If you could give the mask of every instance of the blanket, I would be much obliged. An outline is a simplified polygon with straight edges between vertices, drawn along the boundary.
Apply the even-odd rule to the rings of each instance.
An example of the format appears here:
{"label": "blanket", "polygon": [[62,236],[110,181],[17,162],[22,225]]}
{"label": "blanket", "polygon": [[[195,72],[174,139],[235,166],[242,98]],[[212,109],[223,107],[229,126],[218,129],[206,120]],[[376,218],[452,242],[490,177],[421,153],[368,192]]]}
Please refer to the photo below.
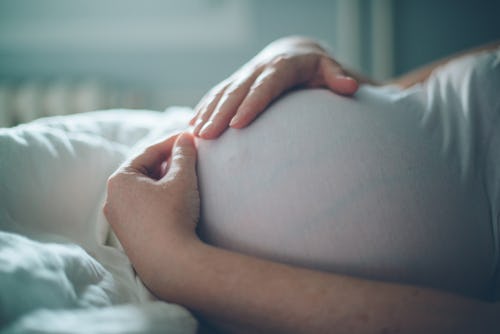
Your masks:
{"label": "blanket", "polygon": [[130,155],[158,139],[185,128],[191,113],[189,109],[175,107],[162,112],[119,110],[101,111],[69,116],[50,117],[12,128],[0,128],[0,333],[195,333],[198,323],[188,310],[180,306],[156,300],[137,278],[129,261],[117,242],[102,213],[106,181],[110,174]]}

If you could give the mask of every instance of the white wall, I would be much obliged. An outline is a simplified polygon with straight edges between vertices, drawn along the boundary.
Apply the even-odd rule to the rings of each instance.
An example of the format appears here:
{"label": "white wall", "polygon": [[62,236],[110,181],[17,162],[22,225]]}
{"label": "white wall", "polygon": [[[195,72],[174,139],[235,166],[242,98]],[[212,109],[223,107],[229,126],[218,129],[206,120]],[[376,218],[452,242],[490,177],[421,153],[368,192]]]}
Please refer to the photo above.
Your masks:
{"label": "white wall", "polygon": [[49,81],[90,79],[101,84],[108,83],[119,92],[135,92],[139,98],[128,98],[117,104],[157,109],[173,104],[194,105],[206,90],[232,72],[272,40],[290,34],[302,34],[315,37],[330,44],[336,57],[364,73],[382,79],[405,71],[438,57],[462,48],[500,37],[500,0],[435,0],[431,1],[399,0],[86,0],[0,0],[0,85],[16,83],[35,78],[39,82]]}

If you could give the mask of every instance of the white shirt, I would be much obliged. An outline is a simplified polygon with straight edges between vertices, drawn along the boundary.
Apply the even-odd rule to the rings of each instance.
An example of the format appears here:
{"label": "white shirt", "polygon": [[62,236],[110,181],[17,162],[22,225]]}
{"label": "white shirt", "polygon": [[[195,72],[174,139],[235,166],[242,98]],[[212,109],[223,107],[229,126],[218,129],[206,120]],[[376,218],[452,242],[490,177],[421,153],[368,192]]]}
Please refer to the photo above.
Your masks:
{"label": "white shirt", "polygon": [[222,247],[282,262],[368,278],[419,284],[484,298],[492,295],[499,263],[498,224],[500,197],[500,128],[499,124],[500,50],[454,61],[435,72],[426,83],[407,90],[399,90],[393,87],[362,87],[353,99],[339,96],[324,90],[302,90],[285,96],[271,106],[249,127],[243,130],[229,130],[216,141],[199,141],[199,172],[203,219],[199,229],[206,240]]}

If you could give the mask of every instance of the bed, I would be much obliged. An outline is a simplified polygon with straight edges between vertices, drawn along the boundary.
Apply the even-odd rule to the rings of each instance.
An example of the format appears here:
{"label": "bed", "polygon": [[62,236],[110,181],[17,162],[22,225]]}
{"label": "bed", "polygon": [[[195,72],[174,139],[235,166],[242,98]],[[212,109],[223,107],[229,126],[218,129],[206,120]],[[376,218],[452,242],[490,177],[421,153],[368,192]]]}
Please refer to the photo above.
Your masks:
{"label": "bed", "polygon": [[125,158],[154,140],[184,128],[191,113],[190,109],[174,107],[163,112],[120,110],[99,111],[73,115],[46,118],[14,127],[0,128],[0,333],[196,333],[198,326],[197,320],[188,310],[180,306],[156,300],[141,283],[109,227],[102,213],[107,178]]}

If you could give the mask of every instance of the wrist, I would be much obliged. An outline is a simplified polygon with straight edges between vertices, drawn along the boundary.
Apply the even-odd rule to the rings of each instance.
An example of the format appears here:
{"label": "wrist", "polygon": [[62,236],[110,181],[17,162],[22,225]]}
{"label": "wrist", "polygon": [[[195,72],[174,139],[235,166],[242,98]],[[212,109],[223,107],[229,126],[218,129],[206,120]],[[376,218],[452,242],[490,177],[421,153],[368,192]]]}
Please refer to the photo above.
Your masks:
{"label": "wrist", "polygon": [[186,236],[178,235],[174,238],[170,238],[158,244],[157,247],[151,247],[149,254],[143,254],[141,261],[133,262],[134,267],[143,282],[153,294],[162,299],[174,302],[180,302],[178,293],[185,290],[186,281],[198,261],[199,255],[202,251],[202,242],[195,236]]}

